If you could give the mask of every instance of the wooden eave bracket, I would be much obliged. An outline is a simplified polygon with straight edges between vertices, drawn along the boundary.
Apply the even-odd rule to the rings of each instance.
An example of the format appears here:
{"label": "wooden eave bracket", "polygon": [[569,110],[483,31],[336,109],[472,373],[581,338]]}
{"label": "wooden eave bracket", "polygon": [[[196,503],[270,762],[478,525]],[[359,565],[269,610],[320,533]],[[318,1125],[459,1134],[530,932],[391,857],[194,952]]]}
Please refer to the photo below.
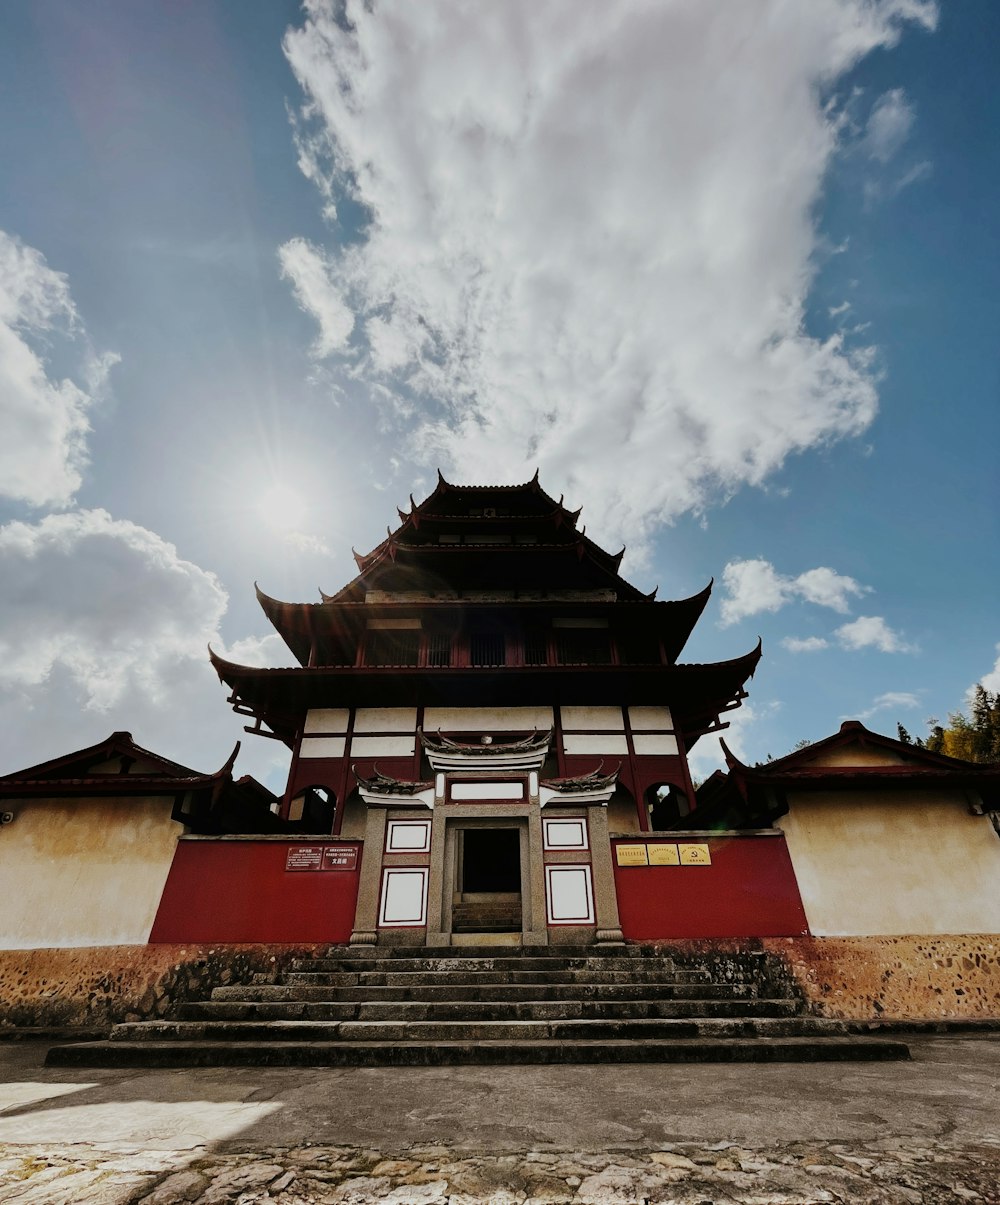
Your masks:
{"label": "wooden eave bracket", "polygon": [[258,735],[266,738],[283,742],[281,737],[276,733],[263,727],[263,720],[257,715],[255,724],[252,726],[244,726],[244,731],[252,735]]}

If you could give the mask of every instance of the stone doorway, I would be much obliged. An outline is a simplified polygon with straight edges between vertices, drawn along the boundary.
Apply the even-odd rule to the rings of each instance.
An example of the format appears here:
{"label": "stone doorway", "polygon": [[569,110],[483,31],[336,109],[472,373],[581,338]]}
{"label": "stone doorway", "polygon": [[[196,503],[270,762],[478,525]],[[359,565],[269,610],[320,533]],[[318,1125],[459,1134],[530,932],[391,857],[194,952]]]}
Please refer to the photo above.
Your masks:
{"label": "stone doorway", "polygon": [[522,826],[484,827],[460,827],[456,834],[455,878],[452,905],[452,932],[456,934],[520,934],[522,926]]}

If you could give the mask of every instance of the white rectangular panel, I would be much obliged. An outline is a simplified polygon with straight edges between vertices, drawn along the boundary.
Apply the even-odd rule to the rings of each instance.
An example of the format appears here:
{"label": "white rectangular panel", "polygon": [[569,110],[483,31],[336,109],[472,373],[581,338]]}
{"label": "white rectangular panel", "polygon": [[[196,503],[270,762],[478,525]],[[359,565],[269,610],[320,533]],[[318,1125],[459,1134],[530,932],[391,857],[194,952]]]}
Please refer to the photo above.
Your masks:
{"label": "white rectangular panel", "polygon": [[416,708],[394,708],[360,707],[355,714],[354,731],[367,733],[376,732],[416,732]]}
{"label": "white rectangular panel", "polygon": [[453,783],[451,787],[451,798],[455,800],[521,800],[524,795],[524,783],[512,782],[479,782],[477,783]]}
{"label": "white rectangular panel", "polygon": [[624,728],[623,714],[621,707],[605,706],[565,706],[560,709],[561,721],[564,730],[582,730],[589,731],[607,729],[620,730]]}
{"label": "white rectangular panel", "polygon": [[388,820],[385,850],[388,853],[421,853],[430,851],[431,822],[422,820],[402,821]]}
{"label": "white rectangular panel", "polygon": [[351,743],[351,756],[356,758],[363,757],[375,757],[408,756],[413,755],[415,748],[415,735],[408,736],[355,736]]}
{"label": "white rectangular panel", "polygon": [[677,755],[679,751],[676,739],[671,733],[651,735],[633,735],[633,742],[634,750],[637,755],[653,755],[657,754],[670,755]]}
{"label": "white rectangular panel", "polygon": [[590,865],[551,865],[546,867],[546,895],[548,919],[549,924],[593,924],[595,919]]}
{"label": "white rectangular panel", "polygon": [[387,868],[383,872],[382,895],[379,922],[379,926],[420,926],[426,924],[426,914],[428,870],[424,868]]}
{"label": "white rectangular panel", "polygon": [[674,726],[669,708],[665,706],[640,706],[629,708],[629,717],[632,730],[673,730]]}
{"label": "white rectangular panel", "polygon": [[343,733],[347,731],[349,716],[349,709],[343,708],[333,708],[329,709],[310,709],[307,714],[304,729],[304,733]]}
{"label": "white rectangular panel", "polygon": [[440,729],[445,732],[480,732],[489,733],[511,731],[530,731],[534,729],[545,733],[553,724],[553,711],[551,707],[537,706],[533,707],[429,707],[424,710],[423,729],[430,735]]}
{"label": "white rectangular panel", "polygon": [[543,822],[544,846],[545,850],[586,850],[588,846],[587,823],[584,817],[544,817]]}
{"label": "white rectangular panel", "polygon": [[344,756],[346,744],[345,737],[306,737],[301,741],[299,753],[301,758],[339,758]]}
{"label": "white rectangular panel", "polygon": [[563,741],[565,754],[607,754],[627,756],[628,750],[625,736],[616,734],[593,735],[564,734]]}

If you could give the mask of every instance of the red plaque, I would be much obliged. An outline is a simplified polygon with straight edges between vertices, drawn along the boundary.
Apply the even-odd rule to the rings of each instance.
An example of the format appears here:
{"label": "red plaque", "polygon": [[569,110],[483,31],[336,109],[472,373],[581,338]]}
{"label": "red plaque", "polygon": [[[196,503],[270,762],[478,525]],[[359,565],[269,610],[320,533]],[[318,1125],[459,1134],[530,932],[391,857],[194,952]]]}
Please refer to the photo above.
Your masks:
{"label": "red plaque", "polygon": [[332,871],[351,871],[357,869],[359,848],[355,845],[332,845],[324,848],[323,852],[322,869]]}
{"label": "red plaque", "polygon": [[319,845],[312,845],[308,846],[290,846],[286,853],[285,871],[312,871],[321,869],[324,847]]}

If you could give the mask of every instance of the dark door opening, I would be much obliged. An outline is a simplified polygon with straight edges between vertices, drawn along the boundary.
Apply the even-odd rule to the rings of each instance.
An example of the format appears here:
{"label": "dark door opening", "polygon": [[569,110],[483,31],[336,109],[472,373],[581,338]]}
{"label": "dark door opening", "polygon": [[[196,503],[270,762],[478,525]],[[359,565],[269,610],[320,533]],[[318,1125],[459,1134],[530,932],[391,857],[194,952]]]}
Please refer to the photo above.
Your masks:
{"label": "dark door opening", "polygon": [[458,933],[496,933],[520,931],[522,927],[520,829],[509,828],[470,828],[461,830],[458,835],[461,840],[458,882],[452,913],[452,930]]}
{"label": "dark door opening", "polygon": [[465,829],[463,837],[462,880],[462,893],[521,893],[519,830],[512,828],[496,829]]}

